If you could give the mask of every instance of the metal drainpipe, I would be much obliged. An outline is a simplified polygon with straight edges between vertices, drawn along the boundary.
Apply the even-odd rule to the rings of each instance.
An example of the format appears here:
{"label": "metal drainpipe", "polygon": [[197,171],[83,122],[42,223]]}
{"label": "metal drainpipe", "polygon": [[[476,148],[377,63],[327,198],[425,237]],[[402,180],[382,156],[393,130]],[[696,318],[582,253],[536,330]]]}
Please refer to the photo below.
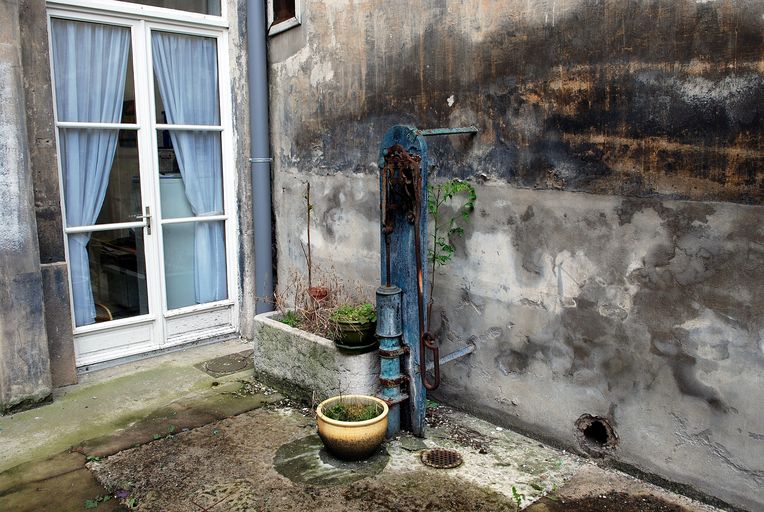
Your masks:
{"label": "metal drainpipe", "polygon": [[247,73],[249,93],[250,141],[251,149],[249,158],[252,182],[256,309],[256,314],[272,311],[273,284],[272,261],[272,226],[271,221],[272,209],[270,163],[268,108],[267,39],[266,29],[267,23],[264,0],[247,0]]}

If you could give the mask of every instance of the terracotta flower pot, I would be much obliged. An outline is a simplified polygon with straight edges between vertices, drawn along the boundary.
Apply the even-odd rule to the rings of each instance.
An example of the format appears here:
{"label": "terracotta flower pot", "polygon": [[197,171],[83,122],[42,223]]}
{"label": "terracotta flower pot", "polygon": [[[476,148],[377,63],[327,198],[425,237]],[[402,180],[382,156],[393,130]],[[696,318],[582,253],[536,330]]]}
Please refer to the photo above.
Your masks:
{"label": "terracotta flower pot", "polygon": [[[369,457],[374,454],[384,440],[387,427],[389,410],[387,404],[379,398],[365,395],[344,395],[330,398],[320,403],[317,409],[317,423],[318,433],[328,451],[337,457],[344,460],[361,460]],[[330,408],[340,401],[344,403],[378,404],[382,406],[382,413],[376,417],[369,420],[355,422],[334,420],[324,415],[323,411]]]}
{"label": "terracotta flower pot", "polygon": [[314,300],[318,302],[325,300],[327,297],[329,292],[328,288],[324,287],[309,287],[308,292],[309,296]]}

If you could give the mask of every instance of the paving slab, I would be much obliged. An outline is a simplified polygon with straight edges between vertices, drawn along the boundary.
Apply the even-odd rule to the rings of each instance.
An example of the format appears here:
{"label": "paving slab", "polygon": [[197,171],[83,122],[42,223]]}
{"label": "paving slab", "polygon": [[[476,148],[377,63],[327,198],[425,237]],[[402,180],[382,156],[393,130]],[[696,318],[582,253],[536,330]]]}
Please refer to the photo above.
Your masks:
{"label": "paving slab", "polygon": [[120,501],[116,499],[96,480],[91,472],[81,465],[78,469],[36,482],[27,482],[5,495],[0,495],[0,510],[17,512],[40,511],[70,512],[86,510],[89,505],[93,508],[98,508],[98,512],[123,511],[128,510]]}
{"label": "paving slab", "polygon": [[57,390],[52,403],[33,409],[6,416],[0,416],[0,472],[25,462],[44,459],[90,440],[120,437],[126,428],[151,422],[165,414],[171,417],[162,425],[155,421],[157,430],[150,434],[165,432],[171,423],[170,419],[181,411],[196,411],[200,418],[189,425],[192,427],[254,407],[235,399],[234,395],[251,375],[250,370],[214,378],[192,365],[248,348],[240,342],[229,342],[213,346],[199,347],[96,372],[82,376],[80,384]]}
{"label": "paving slab", "polygon": [[179,433],[282,400],[282,395],[251,380],[251,368],[236,372],[220,372],[212,376],[194,366],[214,360],[217,368],[231,352],[233,361],[242,350],[242,343],[229,343],[207,346],[107,369],[83,376],[83,383],[60,390],[52,404],[0,418],[0,510],[18,512],[83,510],[89,507],[101,510],[121,510],[127,504],[115,498],[115,490],[102,486],[85,467],[86,463],[156,439],[170,439]]}

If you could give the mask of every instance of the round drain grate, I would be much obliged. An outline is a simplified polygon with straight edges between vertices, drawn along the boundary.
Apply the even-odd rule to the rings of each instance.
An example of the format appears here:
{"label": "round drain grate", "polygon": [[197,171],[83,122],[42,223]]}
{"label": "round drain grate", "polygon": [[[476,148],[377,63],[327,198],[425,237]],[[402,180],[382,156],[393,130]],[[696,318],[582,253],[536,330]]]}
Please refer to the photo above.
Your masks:
{"label": "round drain grate", "polygon": [[249,359],[238,354],[233,354],[235,355],[218,358],[204,363],[204,371],[214,373],[220,375],[220,376],[237,372],[246,368],[249,362]]}
{"label": "round drain grate", "polygon": [[421,451],[421,459],[422,463],[428,466],[440,469],[446,469],[455,468],[459,466],[463,463],[463,459],[459,452],[455,450],[440,448],[433,448]]}

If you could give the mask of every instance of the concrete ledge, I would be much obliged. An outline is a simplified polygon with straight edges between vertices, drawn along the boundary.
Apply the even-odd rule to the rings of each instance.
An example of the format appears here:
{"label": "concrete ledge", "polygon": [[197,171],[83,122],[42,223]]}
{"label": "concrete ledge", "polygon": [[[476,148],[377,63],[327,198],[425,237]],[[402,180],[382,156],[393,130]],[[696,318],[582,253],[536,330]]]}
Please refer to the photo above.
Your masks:
{"label": "concrete ledge", "polygon": [[321,399],[340,394],[376,394],[379,386],[379,361],[377,352],[355,355],[346,355],[336,348],[333,341],[284,324],[277,320],[280,314],[276,311],[255,316],[254,337],[254,367],[257,378],[272,386],[278,387],[306,399]]}

